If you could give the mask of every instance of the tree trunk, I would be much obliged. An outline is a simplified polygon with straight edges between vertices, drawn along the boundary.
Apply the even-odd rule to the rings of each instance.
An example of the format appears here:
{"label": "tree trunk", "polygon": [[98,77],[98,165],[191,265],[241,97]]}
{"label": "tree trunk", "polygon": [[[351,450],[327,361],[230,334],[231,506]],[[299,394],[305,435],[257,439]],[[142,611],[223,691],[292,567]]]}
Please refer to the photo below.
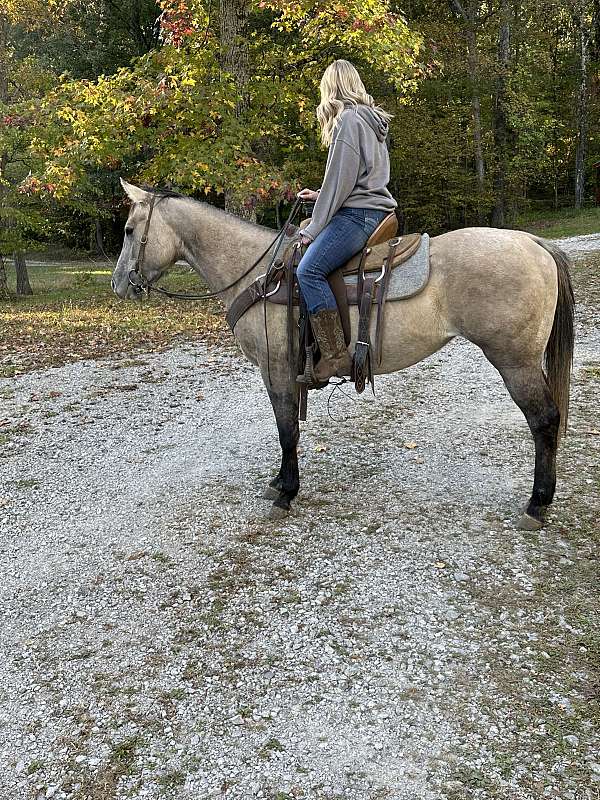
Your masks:
{"label": "tree trunk", "polygon": [[10,298],[10,293],[8,287],[6,271],[4,261],[2,256],[0,253],[0,300],[6,300]]}
{"label": "tree trunk", "polygon": [[471,102],[473,126],[473,154],[474,158],[478,197],[477,202],[477,216],[479,225],[484,223],[483,205],[483,197],[485,185],[485,168],[482,143],[482,133],[478,43],[477,38],[478,16],[478,5],[457,0],[450,0],[450,5],[465,23],[465,35],[467,50],[467,61],[469,77],[471,88]]}
{"label": "tree trunk", "polygon": [[473,121],[473,137],[475,166],[477,181],[477,188],[479,196],[478,211],[478,221],[483,222],[483,213],[481,201],[484,192],[485,172],[482,143],[481,107],[479,81],[479,61],[477,49],[477,38],[475,28],[471,27],[467,33],[468,65],[472,96],[471,100]]}
{"label": "tree trunk", "polygon": [[[8,85],[8,70],[7,66],[8,52],[8,21],[5,15],[0,12],[0,103],[7,103],[9,98]],[[6,152],[0,152],[0,211],[4,203],[4,198],[6,194],[6,182],[5,173],[8,160],[8,156]],[[11,296],[8,287],[5,265],[0,252],[0,299],[7,299]],[[0,241],[2,237],[2,229],[6,227],[6,221],[4,218],[4,214],[0,213]]]}
{"label": "tree trunk", "polygon": [[103,256],[105,252],[103,242],[103,234],[101,220],[99,217],[96,217],[94,221],[95,231],[95,236],[96,256]]}
{"label": "tree trunk", "polygon": [[595,26],[593,20],[591,26],[588,21],[588,11],[593,18],[592,10],[588,8],[588,0],[579,0],[577,9],[578,19],[577,43],[579,67],[579,80],[577,94],[576,119],[577,137],[575,160],[575,209],[581,209],[585,199],[585,181],[586,175],[585,165],[587,153],[589,136],[589,76],[590,42],[592,31]]}
{"label": "tree trunk", "polygon": [[507,208],[507,178],[509,158],[508,147],[510,132],[510,127],[508,115],[508,79],[511,51],[511,10],[508,0],[502,0],[501,9],[502,16],[498,35],[497,56],[497,70],[493,117],[493,128],[495,151],[495,162],[493,183],[494,187],[495,200],[491,216],[491,226],[500,228],[504,227]]}
{"label": "tree trunk", "polygon": [[[221,65],[223,71],[232,75],[238,92],[238,98],[235,109],[236,116],[241,116],[248,105],[247,87],[249,79],[249,51],[247,41],[247,30],[250,7],[249,0],[220,0],[220,31]],[[254,210],[246,208],[233,194],[230,190],[225,190],[225,206],[226,210],[241,217],[254,220],[256,215]]]}
{"label": "tree trunk", "polygon": [[13,255],[16,275],[16,294],[20,296],[34,295],[29,280],[26,261],[23,251],[15,251]]}

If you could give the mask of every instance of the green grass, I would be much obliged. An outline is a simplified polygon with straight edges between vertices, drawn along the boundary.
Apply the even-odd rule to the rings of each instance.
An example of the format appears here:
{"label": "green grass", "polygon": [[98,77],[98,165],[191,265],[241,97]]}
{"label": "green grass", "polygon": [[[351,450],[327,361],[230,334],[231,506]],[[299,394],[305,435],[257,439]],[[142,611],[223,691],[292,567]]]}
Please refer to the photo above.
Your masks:
{"label": "green grass", "polygon": [[[196,303],[178,302],[155,296],[143,304],[117,300],[110,287],[112,265],[82,260],[43,263],[31,257],[29,275],[34,295],[0,302],[0,377],[9,377],[42,367],[58,365],[83,358],[96,358],[116,353],[163,349],[175,340],[198,338],[213,340],[225,334],[226,329],[220,304],[215,301]],[[162,285],[182,291],[199,290],[199,279],[185,267],[175,267]],[[9,287],[14,291],[14,270],[7,264]]]}
{"label": "green grass", "polygon": [[524,212],[518,216],[515,227],[540,235],[546,238],[559,238],[596,233],[600,233],[600,207],[594,207],[581,210],[569,208],[556,211],[550,210],[540,210]]}

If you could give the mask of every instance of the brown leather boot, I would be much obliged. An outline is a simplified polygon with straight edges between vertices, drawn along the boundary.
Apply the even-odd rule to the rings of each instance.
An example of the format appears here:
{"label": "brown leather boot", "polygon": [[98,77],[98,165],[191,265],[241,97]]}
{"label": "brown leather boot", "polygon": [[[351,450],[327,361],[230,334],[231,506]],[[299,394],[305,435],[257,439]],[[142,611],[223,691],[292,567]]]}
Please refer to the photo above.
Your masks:
{"label": "brown leather boot", "polygon": [[332,376],[342,377],[350,375],[351,367],[351,360],[345,342],[344,334],[338,309],[325,309],[310,315],[311,326],[322,356],[317,365],[311,370],[312,374],[307,374],[306,369],[303,375],[298,376],[297,381],[301,383],[324,383]]}

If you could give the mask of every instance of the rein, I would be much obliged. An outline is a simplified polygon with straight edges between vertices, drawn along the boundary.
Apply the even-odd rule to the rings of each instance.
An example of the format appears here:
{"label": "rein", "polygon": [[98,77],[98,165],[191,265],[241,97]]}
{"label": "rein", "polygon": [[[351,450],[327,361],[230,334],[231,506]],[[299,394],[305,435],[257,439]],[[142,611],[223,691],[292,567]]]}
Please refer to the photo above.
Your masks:
{"label": "rein", "polygon": [[277,235],[259,257],[246,269],[244,273],[226,286],[218,290],[202,294],[191,294],[169,291],[160,287],[156,287],[143,275],[142,271],[150,224],[155,204],[156,195],[152,194],[150,202],[149,212],[141,239],[134,267],[129,273],[128,277],[129,283],[134,289],[137,294],[153,292],[158,293],[173,299],[199,301],[217,297],[224,292],[232,288],[251,273],[268,253],[271,248],[277,243],[272,257],[266,272],[260,277],[265,279],[264,286],[266,290],[274,263],[288,226],[296,216],[302,200],[297,198],[286,221]]}

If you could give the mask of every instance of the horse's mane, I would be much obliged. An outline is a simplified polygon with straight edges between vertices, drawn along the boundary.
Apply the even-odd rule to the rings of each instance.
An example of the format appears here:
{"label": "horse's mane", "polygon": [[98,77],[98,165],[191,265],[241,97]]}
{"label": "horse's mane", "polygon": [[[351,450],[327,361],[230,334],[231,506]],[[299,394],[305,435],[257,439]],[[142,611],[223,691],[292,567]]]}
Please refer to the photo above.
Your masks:
{"label": "horse's mane", "polygon": [[250,226],[255,229],[265,230],[265,226],[259,224],[250,220],[245,219],[231,212],[213,205],[202,200],[197,199],[168,188],[154,187],[145,184],[138,187],[149,193],[155,195],[159,200],[168,198],[183,199],[202,206],[203,208],[216,215],[220,214],[224,214],[236,220],[241,226]]}
{"label": "horse's mane", "polygon": [[192,200],[195,199],[191,197],[167,188],[152,187],[144,184],[139,187],[146,192],[161,198],[178,198]]}

